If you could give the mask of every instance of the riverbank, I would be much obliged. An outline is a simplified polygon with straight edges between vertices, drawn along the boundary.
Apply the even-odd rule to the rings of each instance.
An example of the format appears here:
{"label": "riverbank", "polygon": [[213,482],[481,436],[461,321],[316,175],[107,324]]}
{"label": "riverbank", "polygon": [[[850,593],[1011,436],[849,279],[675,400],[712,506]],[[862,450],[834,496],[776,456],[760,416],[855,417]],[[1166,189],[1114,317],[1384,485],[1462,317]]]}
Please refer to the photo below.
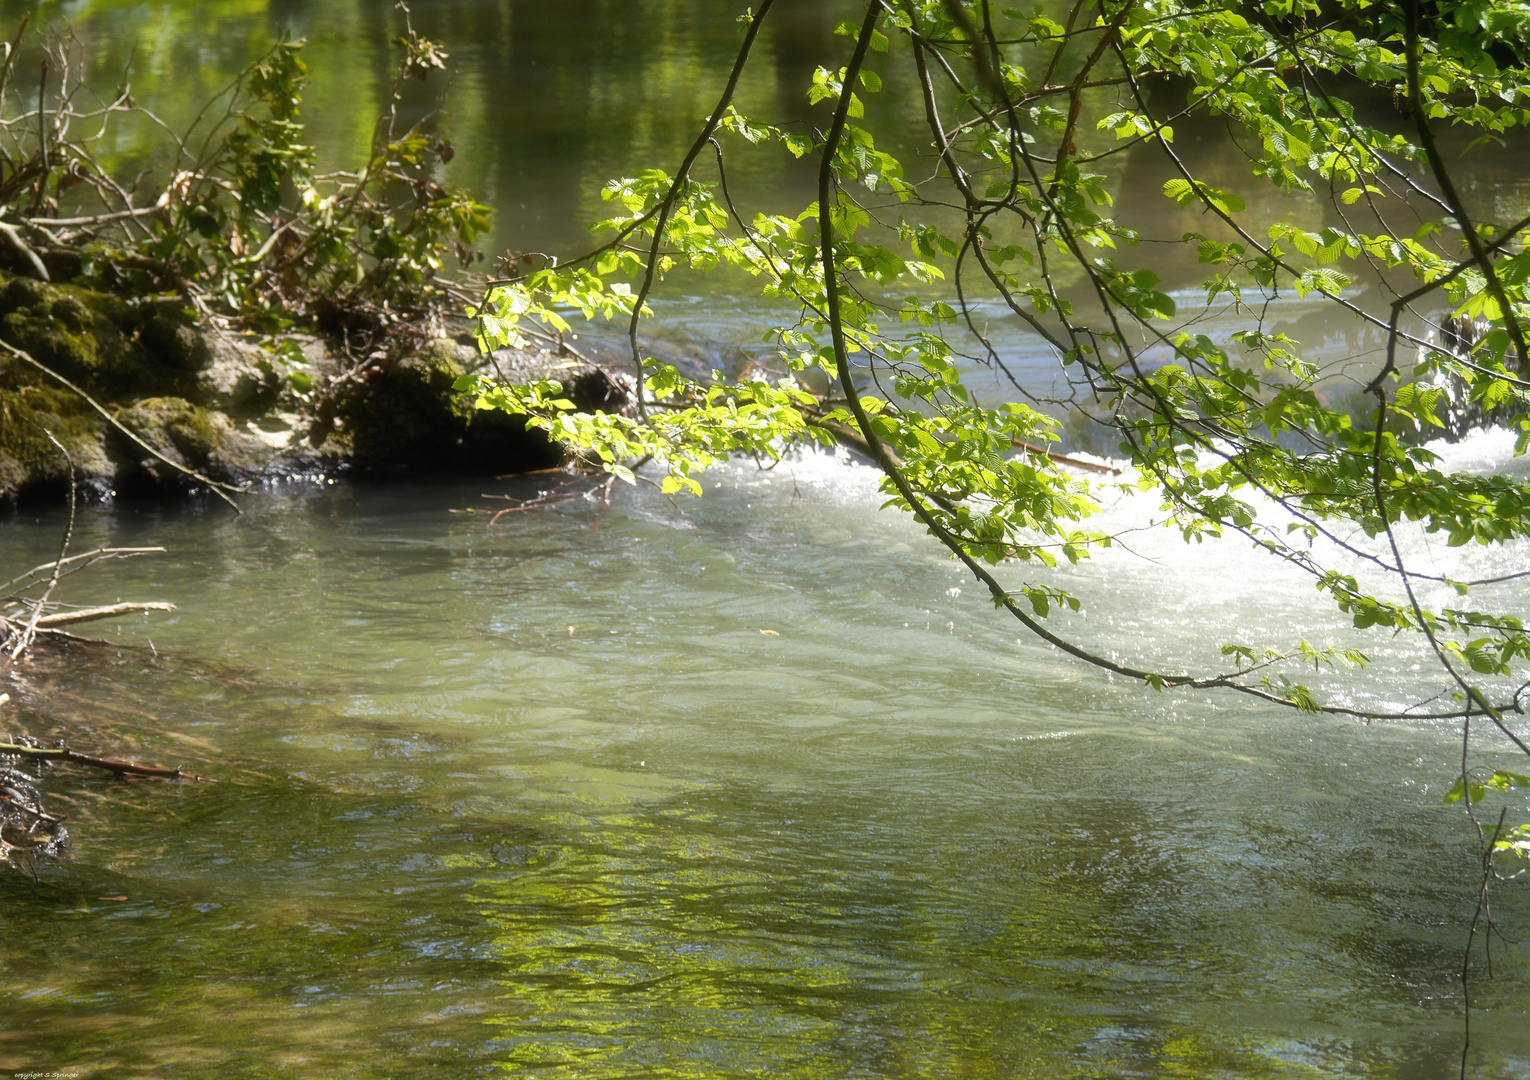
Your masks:
{"label": "riverbank", "polygon": [[193,321],[174,296],[127,298],[69,284],[55,284],[0,271],[0,378],[0,502],[61,499],[72,467],[78,490],[88,498],[193,492],[214,483],[235,487],[307,476],[428,473],[496,475],[547,467],[559,463],[563,451],[517,417],[473,409],[452,387],[462,374],[490,368],[519,380],[555,379],[579,409],[610,409],[624,406],[628,393],[617,377],[596,364],[549,349],[480,353],[466,332],[451,337],[443,327],[416,346],[413,337],[358,358],[312,335],[290,334],[275,354],[253,337]]}

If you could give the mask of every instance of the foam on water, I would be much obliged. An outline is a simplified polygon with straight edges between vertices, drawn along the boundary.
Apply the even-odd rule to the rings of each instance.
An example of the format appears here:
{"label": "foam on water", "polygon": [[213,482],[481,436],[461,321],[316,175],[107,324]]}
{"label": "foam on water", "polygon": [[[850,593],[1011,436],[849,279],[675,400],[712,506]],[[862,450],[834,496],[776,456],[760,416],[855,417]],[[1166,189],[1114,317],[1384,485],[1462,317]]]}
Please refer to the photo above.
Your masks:
{"label": "foam on water", "polygon": [[[1186,543],[1176,529],[1162,526],[1167,515],[1157,490],[1137,491],[1135,473],[1125,461],[1080,456],[1123,471],[1108,479],[1090,476],[1101,510],[1081,526],[1112,535],[1116,542],[1072,568],[1008,563],[995,570],[1006,586],[1049,582],[1069,589],[1085,601],[1082,614],[1053,613],[1053,627],[1081,644],[1123,662],[1164,671],[1214,672],[1228,668],[1220,646],[1230,643],[1293,650],[1302,639],[1318,647],[1359,647],[1373,658],[1372,676],[1356,680],[1336,672],[1309,672],[1301,677],[1334,704],[1394,712],[1448,688],[1446,677],[1421,637],[1358,632],[1305,569],[1273,556],[1238,533]],[[785,506],[806,496],[836,508],[848,528],[902,532],[909,548],[897,557],[942,562],[949,556],[907,515],[880,512],[879,471],[846,452],[811,448],[788,453],[779,464],[763,472],[750,462],[732,462],[708,474],[709,499],[730,490],[730,514],[742,497],[745,513]],[[1444,535],[1428,535],[1415,523],[1401,522],[1393,529],[1410,572],[1464,581],[1516,573],[1526,567],[1527,543],[1449,546]],[[1382,573],[1364,554],[1393,562],[1385,538],[1369,538],[1357,527],[1325,522],[1337,541],[1321,537],[1309,546],[1320,565],[1351,574],[1383,598],[1404,604],[1407,598],[1396,576]],[[1513,455],[1514,433],[1498,428],[1476,432],[1458,443],[1430,442],[1442,472],[1523,474],[1527,460]],[[1414,580],[1416,596],[1428,608],[1502,604],[1510,611],[1526,591],[1518,581],[1478,586],[1465,602],[1450,585],[1425,578]],[[1284,538],[1295,515],[1257,492],[1245,488],[1237,494],[1255,508],[1257,524]],[[984,590],[969,587],[969,604],[981,604]],[[950,564],[959,581],[971,581],[958,565]],[[1001,626],[1008,617],[994,613],[985,617]]]}

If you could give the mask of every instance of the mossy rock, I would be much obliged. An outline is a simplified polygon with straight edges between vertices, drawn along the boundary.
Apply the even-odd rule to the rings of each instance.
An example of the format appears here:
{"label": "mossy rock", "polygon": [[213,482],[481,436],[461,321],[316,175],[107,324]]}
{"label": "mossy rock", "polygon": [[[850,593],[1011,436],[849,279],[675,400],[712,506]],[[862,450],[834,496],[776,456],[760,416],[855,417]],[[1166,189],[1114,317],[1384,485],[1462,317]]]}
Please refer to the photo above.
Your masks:
{"label": "mossy rock", "polygon": [[[101,419],[75,395],[58,388],[24,386],[14,391],[0,390],[0,496],[14,497],[28,487],[57,494],[65,491],[71,462],[77,483],[88,492],[108,489],[115,469],[106,452]],[[50,432],[68,452],[68,462],[48,438]]]}
{"label": "mossy rock", "polygon": [[238,419],[256,419],[277,408],[284,382],[267,355],[255,345],[236,338],[218,337],[209,342],[210,361],[197,375],[195,400],[202,404],[214,407]]}
{"label": "mossy rock", "polygon": [[139,343],[152,361],[156,360],[171,371],[178,373],[196,374],[208,368],[213,360],[213,351],[205,337],[190,325],[188,320],[179,312],[171,313],[161,311],[153,314],[145,320],[139,331]]}
{"label": "mossy rock", "polygon": [[177,300],[160,298],[134,302],[113,295],[71,285],[50,284],[0,273],[0,337],[99,398],[129,398],[152,394],[194,395],[197,377],[213,360],[213,349]]}
{"label": "mossy rock", "polygon": [[[202,374],[213,361],[213,349],[173,297],[135,301],[66,284],[52,284],[0,272],[0,337],[77,386],[103,406],[136,401],[124,414],[145,427],[146,438],[168,456],[217,478],[257,472],[270,450],[256,440],[239,437],[229,419],[196,407],[186,397],[211,398],[218,388]],[[108,425],[84,399],[26,361],[0,354],[0,496],[43,495],[66,488],[68,471],[63,458],[43,432],[44,427],[60,439],[74,460],[76,477],[90,489],[107,495],[123,477],[184,486],[162,462],[146,470],[141,461],[153,458]]]}
{"label": "mossy rock", "polygon": [[[146,398],[119,412],[117,419],[121,424],[170,460],[220,482],[239,483],[262,474],[272,454],[265,444],[239,431],[228,416],[175,397]],[[176,490],[194,486],[196,482],[158,459],[115,429],[108,437],[109,449],[124,466],[118,473],[118,486],[136,491],[149,487]]]}
{"label": "mossy rock", "polygon": [[66,317],[57,318],[52,305],[14,310],[0,317],[0,338],[31,355],[39,362],[61,375],[97,393],[140,388],[149,380],[149,374],[121,331],[108,321],[67,303],[59,307]]}
{"label": "mossy rock", "polygon": [[376,373],[338,404],[337,415],[358,459],[373,465],[395,465],[422,464],[426,467],[444,467],[447,460],[455,455],[466,428],[467,411],[451,391],[452,382],[465,370],[448,350],[428,350],[401,360]]}
{"label": "mossy rock", "polygon": [[19,308],[33,308],[42,306],[51,301],[52,295],[50,287],[41,281],[26,277],[16,276],[0,272],[0,315],[7,314]]}
{"label": "mossy rock", "polygon": [[157,377],[142,350],[120,323],[133,324],[130,306],[102,294],[67,286],[50,285],[24,278],[10,278],[0,292],[0,338],[33,356],[37,361],[96,395],[107,396],[124,392],[151,392],[173,383],[173,378]]}
{"label": "mossy rock", "polygon": [[[173,297],[137,301],[0,272],[0,337],[80,387],[138,437],[177,464],[220,482],[349,469],[480,474],[510,473],[555,465],[562,450],[520,417],[476,409],[452,388],[460,376],[487,364],[474,347],[451,339],[435,340],[411,355],[375,365],[338,398],[320,397],[308,440],[274,438],[271,421],[282,411],[284,431],[299,423],[291,414],[314,406],[294,395],[278,365],[252,340],[202,334]],[[0,353],[0,498],[61,493],[67,485],[65,460],[43,433],[44,427],[64,442],[87,494],[184,492],[198,484],[110,425],[84,400],[26,362]],[[613,409],[625,403],[624,391],[601,370],[546,354],[506,353],[495,360],[516,378],[561,380],[568,398],[582,409]],[[306,373],[319,388],[350,366],[315,341],[303,338]]]}

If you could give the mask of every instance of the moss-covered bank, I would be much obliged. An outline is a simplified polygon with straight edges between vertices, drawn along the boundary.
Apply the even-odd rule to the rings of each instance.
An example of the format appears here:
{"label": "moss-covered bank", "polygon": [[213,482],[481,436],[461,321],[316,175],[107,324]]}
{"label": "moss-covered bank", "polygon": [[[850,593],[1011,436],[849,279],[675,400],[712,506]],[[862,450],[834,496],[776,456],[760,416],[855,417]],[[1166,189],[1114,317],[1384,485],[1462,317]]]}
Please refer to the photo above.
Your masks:
{"label": "moss-covered bank", "polygon": [[[216,481],[241,485],[296,476],[362,472],[509,473],[556,464],[560,451],[518,418],[473,409],[451,389],[456,378],[489,362],[470,343],[443,337],[397,355],[377,354],[360,365],[332,354],[318,339],[299,337],[301,359],[291,350],[280,373],[270,354],[244,338],[196,325],[175,297],[128,299],[67,284],[52,284],[0,271],[0,339],[28,354],[92,398],[137,439],[123,434],[78,393],[7,351],[0,354],[0,500],[55,498],[65,491],[69,466],[48,435],[66,448],[82,490],[97,497],[190,491],[199,484],[149,453],[140,441],[172,461]],[[496,357],[519,377],[560,379],[580,408],[614,408],[625,404],[625,391],[601,369],[548,354],[514,353]],[[300,396],[294,386],[316,388]]]}

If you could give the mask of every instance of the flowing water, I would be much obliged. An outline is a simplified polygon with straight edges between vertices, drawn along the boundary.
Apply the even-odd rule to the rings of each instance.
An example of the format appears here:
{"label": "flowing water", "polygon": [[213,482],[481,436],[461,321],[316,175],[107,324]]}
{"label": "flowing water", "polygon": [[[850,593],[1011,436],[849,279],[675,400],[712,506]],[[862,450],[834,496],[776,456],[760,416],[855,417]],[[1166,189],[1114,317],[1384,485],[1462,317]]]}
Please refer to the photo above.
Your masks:
{"label": "flowing water", "polygon": [[[42,663],[21,682],[20,725],[215,775],[218,784],[118,782],[62,770],[52,779],[77,838],[73,861],[0,880],[8,929],[0,955],[0,1067],[118,1076],[728,1076],[1443,1076],[1462,1037],[1458,970],[1474,885],[1473,839],[1460,809],[1441,804],[1460,744],[1451,722],[1362,723],[1118,684],[1022,637],[908,521],[878,510],[869,469],[824,455],[720,472],[682,515],[648,488],[502,520],[447,512],[483,504],[477,486],[337,486],[253,496],[239,519],[220,507],[114,507],[85,514],[77,545],[164,543],[169,553],[118,565],[105,598],[173,598],[179,610],[98,628],[131,648]],[[1084,639],[1133,657],[1344,631],[1308,612],[1308,588],[1232,542],[1187,550],[1148,531],[1075,577],[1091,613],[1073,627]],[[1494,980],[1475,987],[1475,1076],[1530,1076],[1524,949],[1499,949]],[[61,519],[56,511],[0,525],[7,560],[47,559]],[[1380,653],[1372,705],[1438,681],[1403,647]],[[1494,903],[1510,938],[1530,928],[1525,888],[1504,886]],[[1484,438],[1457,451],[1466,465],[1502,462],[1507,441]],[[1109,512],[1115,525],[1145,524],[1153,506],[1129,499]],[[69,597],[103,599],[81,574]]]}
{"label": "flowing water", "polygon": [[[76,838],[71,861],[0,877],[0,1068],[108,1077],[715,1077],[1440,1077],[1458,1070],[1464,1008],[1458,973],[1478,875],[1475,833],[1442,796],[1458,766],[1459,726],[1425,719],[1367,724],[1221,696],[1153,694],[1089,670],[1023,635],[908,521],[881,511],[870,470],[828,455],[803,455],[766,472],[734,465],[709,476],[706,498],[674,506],[645,487],[488,522],[480,492],[527,495],[536,482],[295,485],[247,497],[237,519],[219,504],[115,505],[82,511],[74,546],[163,544],[168,552],[67,579],[63,600],[172,599],[178,610],[94,627],[122,647],[42,656],[16,679],[2,725],[216,777],[217,784],[118,781],[61,767],[47,781]],[[461,63],[446,124],[460,147],[451,175],[497,207],[500,247],[571,250],[606,177],[677,160],[731,59],[734,3],[424,2],[414,15]],[[327,155],[363,147],[385,83],[391,8],[369,2],[61,4],[106,73],[133,59],[141,95],[182,118],[283,25],[309,36],[314,83],[304,108]],[[1088,603],[1064,628],[1123,659],[1217,665],[1219,644],[1350,640],[1309,584],[1229,541],[1186,548],[1149,525],[1154,501],[1121,497],[1105,513],[1128,543],[1063,575]],[[1473,986],[1472,1075],[1530,1078],[1530,957],[1503,943]],[[739,365],[758,341],[765,308],[699,287],[670,293],[663,314],[670,347],[702,364]],[[792,113],[806,55],[832,40],[833,5],[779,2],[785,12],[745,106]],[[1442,688],[1411,642],[1383,643],[1359,691],[1334,674],[1309,676],[1321,693],[1368,706],[1398,707]],[[22,509],[0,521],[0,570],[52,558],[64,512]],[[1376,343],[1292,300],[1280,318],[1323,357],[1361,356]],[[1413,538],[1413,557],[1461,576],[1522,569],[1525,550],[1448,550]],[[746,159],[739,186],[762,198],[811,198],[793,167]],[[1501,433],[1447,451],[1459,468],[1523,470]],[[1043,380],[1050,360],[993,310],[998,345],[1022,375]],[[1511,941],[1530,937],[1530,901],[1523,880],[1494,894],[1495,919]],[[1474,173],[1494,198],[1522,200],[1523,168]],[[1117,202],[1158,186],[1121,155]],[[1514,762],[1483,734],[1484,761]]]}

